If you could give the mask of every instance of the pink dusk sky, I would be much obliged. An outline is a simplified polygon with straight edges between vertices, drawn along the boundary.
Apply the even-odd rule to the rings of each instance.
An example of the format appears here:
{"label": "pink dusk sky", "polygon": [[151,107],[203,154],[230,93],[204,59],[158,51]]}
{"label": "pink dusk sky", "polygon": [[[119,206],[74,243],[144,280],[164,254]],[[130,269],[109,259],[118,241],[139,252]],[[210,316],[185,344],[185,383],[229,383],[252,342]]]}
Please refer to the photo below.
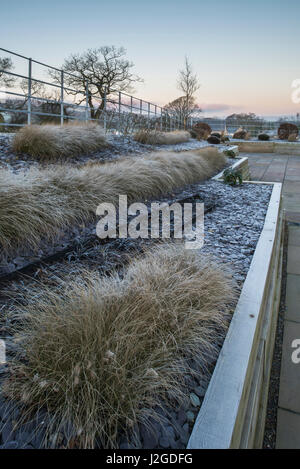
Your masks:
{"label": "pink dusk sky", "polygon": [[83,3],[76,0],[53,0],[49,2],[15,0],[13,4],[1,0],[1,47],[8,49],[59,67],[70,54],[105,45],[125,46],[128,58],[135,63],[135,72],[145,80],[135,87],[135,96],[163,105],[180,96],[176,83],[178,71],[183,66],[184,56],[188,56],[199,79],[201,86],[197,94],[197,101],[203,110],[203,114],[225,116],[233,112],[252,112],[262,115],[273,116],[295,114],[300,111],[300,104],[294,104],[291,98],[293,80],[300,78],[299,50],[300,38],[299,18],[300,14],[300,2],[296,0],[253,0],[249,1],[219,0],[212,2],[198,0],[176,1],[166,0],[146,2],[134,0],[107,2],[99,0],[87,0]]}

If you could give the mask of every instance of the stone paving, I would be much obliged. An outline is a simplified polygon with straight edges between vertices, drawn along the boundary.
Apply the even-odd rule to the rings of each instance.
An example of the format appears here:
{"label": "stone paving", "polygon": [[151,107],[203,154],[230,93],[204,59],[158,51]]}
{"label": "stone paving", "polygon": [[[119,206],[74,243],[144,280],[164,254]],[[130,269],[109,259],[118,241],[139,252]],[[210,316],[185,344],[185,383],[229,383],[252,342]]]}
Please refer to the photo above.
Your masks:
{"label": "stone paving", "polygon": [[284,322],[284,329],[278,409],[277,416],[277,427],[276,448],[283,449],[300,448],[300,156],[286,155],[271,153],[258,154],[250,153],[243,153],[242,156],[248,156],[251,176],[252,180],[257,180],[283,183],[283,206],[288,224],[288,247],[286,295],[286,306]]}

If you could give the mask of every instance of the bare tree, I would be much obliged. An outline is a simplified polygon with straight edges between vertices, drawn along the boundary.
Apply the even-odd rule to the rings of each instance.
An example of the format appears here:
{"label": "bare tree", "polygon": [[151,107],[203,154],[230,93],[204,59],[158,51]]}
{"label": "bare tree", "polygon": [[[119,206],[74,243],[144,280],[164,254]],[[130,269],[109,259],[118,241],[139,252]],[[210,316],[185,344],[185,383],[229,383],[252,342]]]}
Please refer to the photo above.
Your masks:
{"label": "bare tree", "polygon": [[[45,98],[45,100],[48,96],[46,92],[45,86],[44,84],[34,80],[32,80],[31,85],[31,96],[35,96],[41,98]],[[20,87],[23,92],[25,96],[25,100],[23,104],[23,105],[27,103],[28,99],[28,80],[29,79],[25,78],[20,81]]]}
{"label": "bare tree", "polygon": [[184,68],[179,71],[179,76],[177,84],[179,89],[184,93],[184,96],[181,98],[184,103],[184,122],[189,117],[195,109],[195,95],[197,91],[200,87],[200,84],[198,80],[197,75],[193,73],[192,67],[187,56],[185,58]]}
{"label": "bare tree", "polygon": [[0,84],[6,87],[12,87],[14,83],[15,79],[14,77],[10,75],[5,73],[6,72],[10,72],[14,69],[12,61],[9,57],[0,58]]}
{"label": "bare tree", "polygon": [[[95,49],[89,49],[81,54],[73,54],[66,59],[62,67],[64,71],[77,76],[72,76],[65,74],[64,79],[66,86],[76,90],[73,92],[67,91],[67,93],[75,96],[80,104],[85,101],[86,86],[88,82],[88,102],[92,118],[99,118],[104,107],[104,97],[109,95],[117,91],[122,91],[131,92],[133,83],[142,81],[142,79],[131,72],[133,64],[125,58],[126,52],[125,48],[117,48],[114,46],[106,46]],[[52,71],[51,75],[57,82],[61,81],[59,72]],[[96,105],[94,100],[101,99],[100,104]]]}
{"label": "bare tree", "polygon": [[195,102],[195,98],[193,97],[188,100],[186,96],[182,96],[167,104],[164,108],[166,110],[175,116],[181,123],[185,124],[186,121],[191,115],[201,111],[200,107]]}

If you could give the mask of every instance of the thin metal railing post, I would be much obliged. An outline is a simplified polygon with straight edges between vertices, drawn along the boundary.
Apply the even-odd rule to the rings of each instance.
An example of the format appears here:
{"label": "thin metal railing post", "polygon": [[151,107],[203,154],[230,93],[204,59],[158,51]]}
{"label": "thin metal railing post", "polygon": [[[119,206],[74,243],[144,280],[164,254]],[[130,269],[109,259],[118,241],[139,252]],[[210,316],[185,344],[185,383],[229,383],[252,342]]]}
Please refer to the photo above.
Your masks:
{"label": "thin metal railing post", "polygon": [[160,129],[162,132],[163,124],[163,119],[162,108],[160,108]]}
{"label": "thin metal railing post", "polygon": [[121,132],[121,93],[119,90],[118,97],[118,131]]}
{"label": "thin metal railing post", "polygon": [[61,113],[60,122],[61,127],[64,123],[64,73],[62,69],[61,72],[61,86],[60,103],[60,115]]}
{"label": "thin metal railing post", "polygon": [[132,115],[133,111],[133,98],[134,97],[130,96],[130,112]]}
{"label": "thin metal railing post", "polygon": [[88,122],[89,118],[89,88],[89,84],[87,79],[86,82],[86,90],[85,88],[86,102],[85,117],[85,121]]}
{"label": "thin metal railing post", "polygon": [[32,60],[30,57],[28,60],[28,92],[27,111],[27,124],[30,125],[31,125],[31,101],[32,83]]}
{"label": "thin metal railing post", "polygon": [[104,104],[103,108],[104,114],[104,130],[106,133],[106,125],[107,127],[106,118],[107,117],[106,114],[107,96],[107,90],[105,86],[104,93]]}
{"label": "thin metal railing post", "polygon": [[148,101],[148,127],[149,129],[150,121],[150,104]]}

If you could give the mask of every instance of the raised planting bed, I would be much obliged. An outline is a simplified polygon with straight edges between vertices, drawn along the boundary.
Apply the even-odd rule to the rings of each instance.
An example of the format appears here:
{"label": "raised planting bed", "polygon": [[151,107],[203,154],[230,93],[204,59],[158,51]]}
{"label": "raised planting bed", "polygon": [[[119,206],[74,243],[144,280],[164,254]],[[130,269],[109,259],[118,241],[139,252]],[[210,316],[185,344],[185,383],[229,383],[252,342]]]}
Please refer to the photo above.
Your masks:
{"label": "raised planting bed", "polygon": [[[100,150],[86,155],[78,155],[68,159],[68,164],[77,166],[90,162],[104,162],[114,160],[127,155],[141,156],[154,151],[174,151],[178,152],[183,151],[194,150],[211,146],[205,141],[200,141],[191,138],[188,142],[169,145],[159,145],[141,144],[136,141],[130,136],[123,136],[107,134],[107,145]],[[4,134],[0,132],[0,168],[4,168],[11,169],[16,172],[26,170],[33,166],[39,167],[41,163],[27,153],[20,153],[16,154],[13,150],[12,145],[15,133]],[[225,148],[224,144],[215,146]],[[47,164],[51,164],[51,161],[47,161]],[[56,164],[55,160],[53,163]]]}
{"label": "raised planting bed", "polygon": [[[237,187],[228,186],[217,180],[211,179],[186,188],[180,193],[165,198],[165,202],[176,199],[183,202],[191,198],[211,205],[212,209],[205,214],[205,241],[203,253],[213,256],[226,269],[229,263],[241,297],[237,305],[235,300],[231,308],[232,313],[236,308],[227,337],[225,332],[216,345],[218,353],[225,338],[224,347],[218,360],[217,356],[210,356],[208,367],[203,370],[198,368],[196,355],[189,358],[193,374],[185,373],[183,377],[187,387],[186,398],[179,407],[170,399],[170,408],[160,408],[161,422],[152,422],[154,428],[150,431],[141,424],[134,427],[137,432],[137,438],[129,438],[125,435],[119,434],[118,443],[119,448],[186,448],[190,438],[190,445],[195,435],[200,416],[209,396],[218,369],[223,362],[223,352],[230,337],[236,338],[231,329],[236,322],[242,327],[245,323],[244,335],[237,338],[237,354],[230,365],[236,372],[235,382],[228,384],[231,394],[230,384],[235,389],[237,382],[246,382],[251,391],[242,391],[246,415],[251,415],[251,400],[248,394],[256,396],[254,391],[260,386],[252,386],[251,382],[257,382],[250,375],[263,340],[259,335],[263,329],[267,335],[266,348],[270,347],[273,332],[267,322],[271,317],[254,311],[254,317],[248,317],[249,311],[241,308],[252,307],[245,301],[255,293],[253,309],[258,308],[259,296],[265,288],[253,268],[253,264],[260,263],[259,275],[262,275],[267,264],[266,260],[271,250],[275,252],[275,242],[272,235],[274,227],[271,222],[270,207],[274,205],[274,186],[279,188],[280,184],[274,185],[246,183]],[[39,285],[50,287],[52,292],[60,283],[59,277],[74,279],[82,268],[107,273],[119,266],[123,270],[125,258],[135,256],[140,247],[137,239],[116,240],[100,250],[98,241],[87,249],[71,253],[65,260],[39,266],[31,276],[16,278],[11,285],[14,293],[12,298],[0,297],[0,307],[2,314],[0,320],[0,337],[6,341],[9,362],[17,352],[18,342],[13,339],[12,331],[17,318],[15,314],[15,304],[22,304],[28,292],[35,291],[34,297],[39,295]],[[31,421],[19,426],[9,434],[8,430],[14,424],[15,416],[20,410],[17,402],[7,402],[0,394],[0,441],[3,447],[41,447],[45,434],[45,426],[38,427]],[[242,409],[241,405],[229,408],[227,389],[222,387],[223,391],[218,398],[218,411],[227,421],[228,414],[236,420],[236,408]],[[57,448],[68,446],[68,428],[66,433],[62,432],[58,439],[54,429],[50,436],[50,446]],[[256,352],[247,353],[255,335],[257,338]],[[9,369],[0,367],[0,382],[8,376]],[[264,253],[261,238],[271,239]],[[45,422],[49,416],[46,411],[42,411],[41,421]],[[7,292],[11,289],[8,281],[4,286]],[[266,293],[263,304],[271,301]],[[194,427],[194,421],[200,407],[200,414]],[[237,159],[234,165],[243,163],[242,159]],[[266,349],[266,357],[273,355]],[[246,357],[252,364],[246,366]],[[234,364],[239,358],[240,366]],[[217,370],[213,373],[217,359]],[[243,388],[241,383],[237,389]],[[275,218],[274,224],[279,225]]]}
{"label": "raised planting bed", "polygon": [[271,197],[263,228],[238,302],[225,340],[203,402],[187,446],[188,449],[203,448],[262,448],[269,382],[273,352],[280,295],[282,255],[282,235],[283,229],[282,214],[280,210],[281,200],[281,183],[274,183]]}
{"label": "raised planting bed", "polygon": [[[249,181],[250,179],[250,171],[247,157],[240,157],[242,158],[237,158],[237,161],[233,163],[230,167],[234,170],[238,170],[241,174],[244,181]],[[211,179],[215,180],[223,180],[223,176],[224,170],[223,170]]]}
{"label": "raised planting bed", "polygon": [[290,142],[277,140],[273,141],[257,141],[235,140],[233,144],[238,146],[240,152],[251,153],[274,153],[294,155],[300,155],[300,142]]}
{"label": "raised planting bed", "polygon": [[[214,198],[215,208],[205,215],[205,243],[203,252],[216,258],[225,267],[230,263],[240,292],[247,274],[255,248],[263,226],[272,188],[268,185],[244,184],[238,187],[227,186],[221,182],[210,180],[198,185],[198,199],[206,202]],[[145,431],[144,426],[138,426],[139,441],[121,437],[118,445],[122,448],[186,448],[196,414],[201,404],[214,368],[216,357],[211,357],[209,369],[201,370],[197,367],[197,360],[190,359],[195,374],[183,375],[188,387],[186,397],[180,408],[176,404],[162,413],[163,422],[153,422],[155,431]],[[134,256],[137,240],[116,240],[113,246],[108,245],[105,250],[99,250],[99,243],[82,253],[75,253],[65,261],[42,266],[30,277],[17,279],[13,284],[14,296],[17,302],[22,301],[25,295],[37,286],[36,282],[56,288],[52,283],[62,276],[71,280],[81,268],[98,269],[105,272],[115,267],[121,261],[122,268],[122,254]],[[20,426],[10,435],[7,431],[19,410],[16,402],[13,406],[0,397],[0,434],[4,447],[14,444],[19,448],[26,446],[37,447],[42,444],[45,430],[44,426],[37,428],[30,422]],[[9,361],[13,357],[17,346],[10,332],[15,323],[14,303],[4,298],[0,306],[2,313],[0,325],[0,337],[6,340]],[[59,442],[53,443],[55,447],[65,447],[66,436],[62,435]],[[0,368],[0,387],[2,375],[5,379],[8,370]],[[217,345],[219,351],[226,333]],[[45,411],[42,415],[43,422],[48,420]],[[10,285],[6,284],[4,290],[8,290]],[[55,431],[49,436],[55,438]],[[10,410],[6,412],[7,404]],[[40,295],[38,291],[34,295]]]}

